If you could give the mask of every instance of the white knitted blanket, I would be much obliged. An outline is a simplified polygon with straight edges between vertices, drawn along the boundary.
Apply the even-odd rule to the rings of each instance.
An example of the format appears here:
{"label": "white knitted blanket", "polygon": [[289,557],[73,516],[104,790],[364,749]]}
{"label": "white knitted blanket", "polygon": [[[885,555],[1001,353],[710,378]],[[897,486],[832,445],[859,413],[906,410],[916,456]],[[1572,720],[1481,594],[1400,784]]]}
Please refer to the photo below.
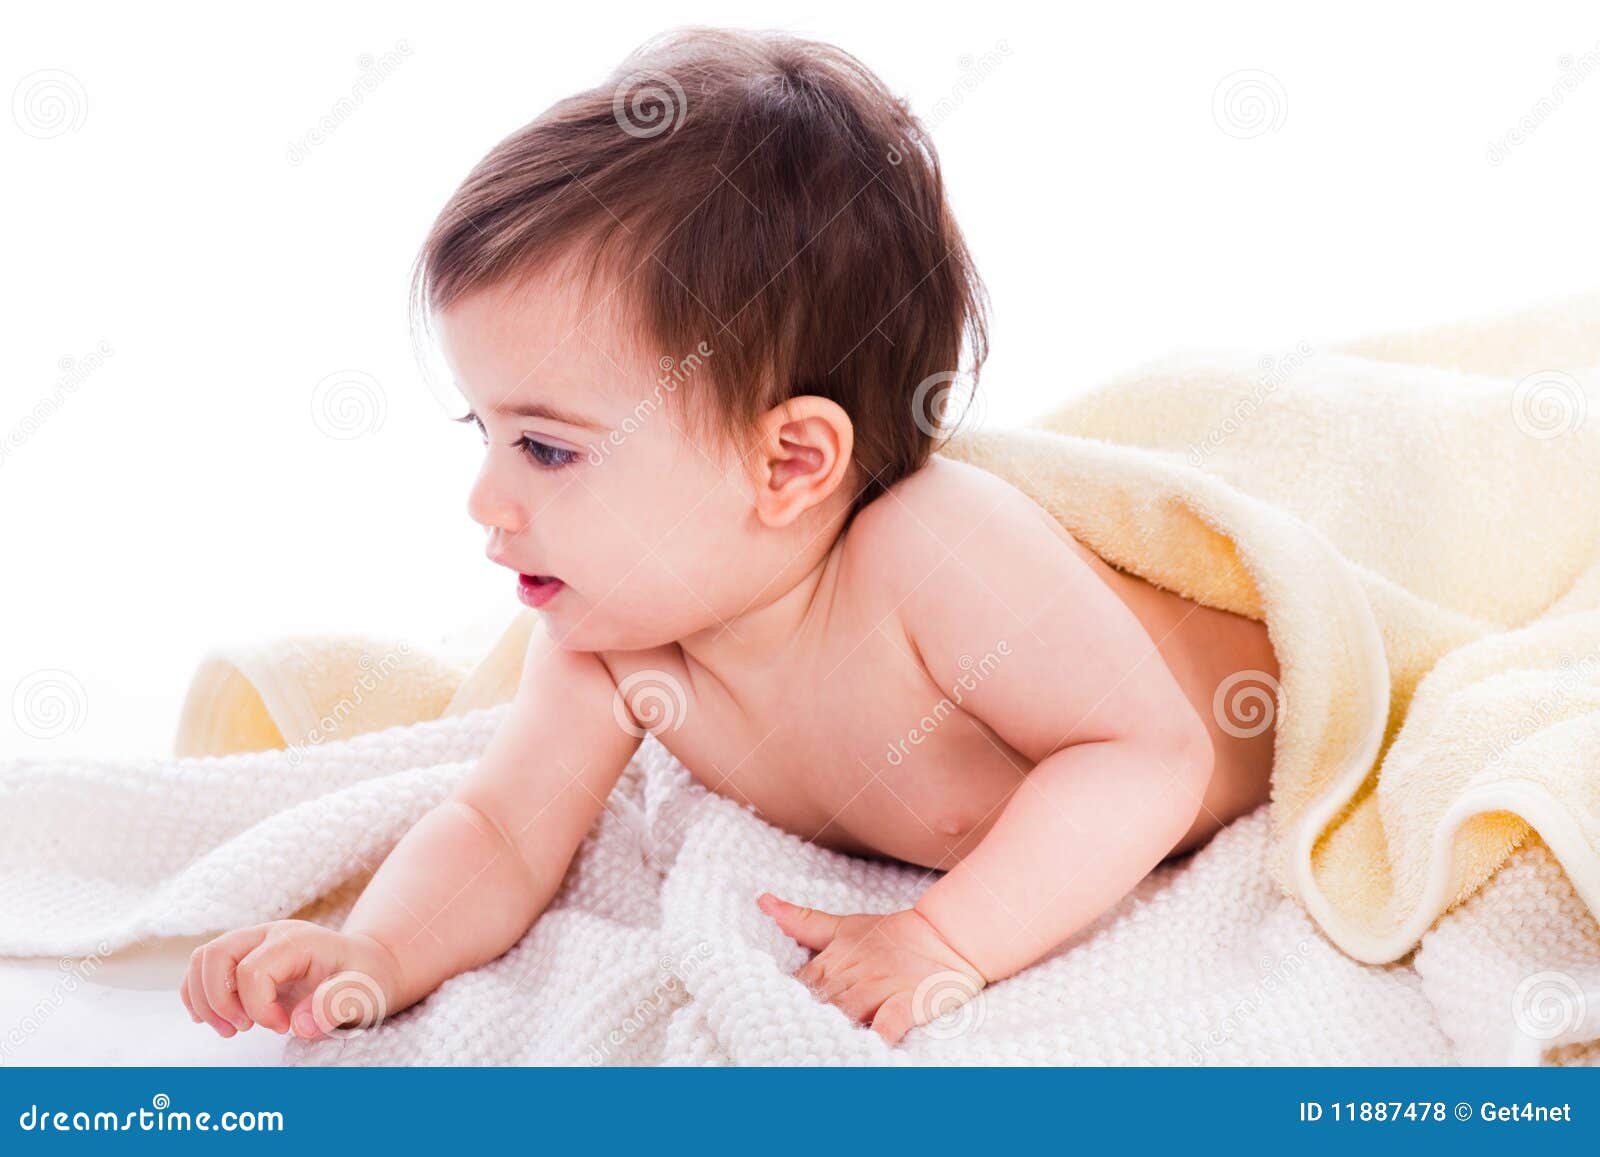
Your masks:
{"label": "white knitted blanket", "polygon": [[[958,1010],[912,1032],[896,1050],[815,998],[790,974],[808,955],[755,908],[760,890],[833,911],[886,911],[909,905],[927,884],[928,872],[812,847],[704,788],[648,737],[579,852],[558,899],[511,950],[372,1028],[286,1049],[288,1064],[1404,1064],[1600,1063],[1600,929],[1536,835],[1470,900],[1442,916],[1411,959],[1369,966],[1340,953],[1268,879],[1266,807],[1237,822],[1189,859],[1159,868],[1115,909],[1044,961],[989,988]],[[201,934],[294,915],[338,926],[387,850],[470,769],[504,706],[305,749],[190,759],[16,761],[0,765],[0,954],[29,955],[114,950],[148,937]],[[173,1022],[186,1015],[174,990]]]}

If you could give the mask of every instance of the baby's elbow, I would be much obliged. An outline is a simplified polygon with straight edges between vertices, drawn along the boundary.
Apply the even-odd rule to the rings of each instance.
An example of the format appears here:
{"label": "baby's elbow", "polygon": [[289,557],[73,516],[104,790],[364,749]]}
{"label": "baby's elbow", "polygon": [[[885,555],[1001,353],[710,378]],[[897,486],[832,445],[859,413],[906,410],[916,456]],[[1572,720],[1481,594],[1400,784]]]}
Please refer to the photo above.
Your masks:
{"label": "baby's elbow", "polygon": [[1203,790],[1211,781],[1215,766],[1216,755],[1212,733],[1202,716],[1186,700],[1171,712],[1153,741],[1161,750],[1163,761],[1168,764],[1174,776],[1181,777],[1184,783],[1195,790]]}

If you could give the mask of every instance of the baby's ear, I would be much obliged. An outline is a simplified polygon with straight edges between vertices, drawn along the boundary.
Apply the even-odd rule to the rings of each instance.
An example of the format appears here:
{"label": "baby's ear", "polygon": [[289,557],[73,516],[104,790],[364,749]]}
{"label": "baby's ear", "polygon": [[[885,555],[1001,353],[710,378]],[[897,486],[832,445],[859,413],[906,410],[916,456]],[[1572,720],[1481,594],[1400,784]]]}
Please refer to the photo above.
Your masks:
{"label": "baby's ear", "polygon": [[822,505],[837,492],[849,473],[853,443],[853,424],[839,404],[820,396],[806,395],[787,400],[764,414],[757,427],[758,446],[752,458],[755,475],[755,511],[765,526],[777,528],[789,525],[807,511]]}

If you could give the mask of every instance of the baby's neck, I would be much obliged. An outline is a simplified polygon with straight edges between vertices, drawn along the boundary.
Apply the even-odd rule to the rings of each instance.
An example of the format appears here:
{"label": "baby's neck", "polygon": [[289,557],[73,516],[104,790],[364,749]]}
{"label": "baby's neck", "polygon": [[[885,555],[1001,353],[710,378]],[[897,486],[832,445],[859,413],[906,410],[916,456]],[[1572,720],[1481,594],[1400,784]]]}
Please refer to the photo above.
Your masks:
{"label": "baby's neck", "polygon": [[825,551],[803,558],[769,582],[736,615],[678,640],[685,659],[703,668],[727,686],[737,681],[739,673],[775,665],[825,618],[835,588],[844,534],[839,534]]}

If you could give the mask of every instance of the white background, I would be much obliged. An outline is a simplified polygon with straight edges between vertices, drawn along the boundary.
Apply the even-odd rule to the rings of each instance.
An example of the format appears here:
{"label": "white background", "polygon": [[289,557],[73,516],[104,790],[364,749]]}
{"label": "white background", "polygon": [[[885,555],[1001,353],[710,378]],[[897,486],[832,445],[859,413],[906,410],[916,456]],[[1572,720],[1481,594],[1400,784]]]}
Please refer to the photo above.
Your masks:
{"label": "white background", "polygon": [[[830,40],[855,53],[926,116],[942,99],[954,106],[933,128],[956,209],[994,299],[993,352],[983,384],[990,423],[1023,422],[1060,395],[1182,344],[1275,347],[1493,311],[1592,286],[1596,280],[1600,17],[1591,4],[1470,6],[1220,4],[1156,6],[945,5],[658,3],[275,5],[269,8],[25,5],[7,11],[0,76],[13,108],[0,122],[0,216],[6,272],[0,292],[0,756],[166,752],[190,673],[211,645],[296,631],[373,631],[427,643],[474,621],[502,622],[517,610],[510,576],[487,561],[464,504],[481,443],[422,382],[405,325],[406,274],[434,213],[481,154],[560,96],[599,82],[636,43],[679,23],[773,26]],[[312,414],[318,381],[347,370],[369,375],[381,392],[382,424],[358,438],[332,438]],[[40,671],[67,671],[83,690],[66,734],[39,739],[18,727],[11,700]],[[360,85],[362,60],[410,49],[332,132],[291,164],[290,149]],[[1216,103],[1219,86],[1244,69],[1258,75],[1268,118],[1259,132]],[[971,64],[1009,49],[976,87],[963,82]],[[1527,116],[1538,125],[1509,150],[1503,140]],[[1568,91],[1562,69],[1591,73]]]}

